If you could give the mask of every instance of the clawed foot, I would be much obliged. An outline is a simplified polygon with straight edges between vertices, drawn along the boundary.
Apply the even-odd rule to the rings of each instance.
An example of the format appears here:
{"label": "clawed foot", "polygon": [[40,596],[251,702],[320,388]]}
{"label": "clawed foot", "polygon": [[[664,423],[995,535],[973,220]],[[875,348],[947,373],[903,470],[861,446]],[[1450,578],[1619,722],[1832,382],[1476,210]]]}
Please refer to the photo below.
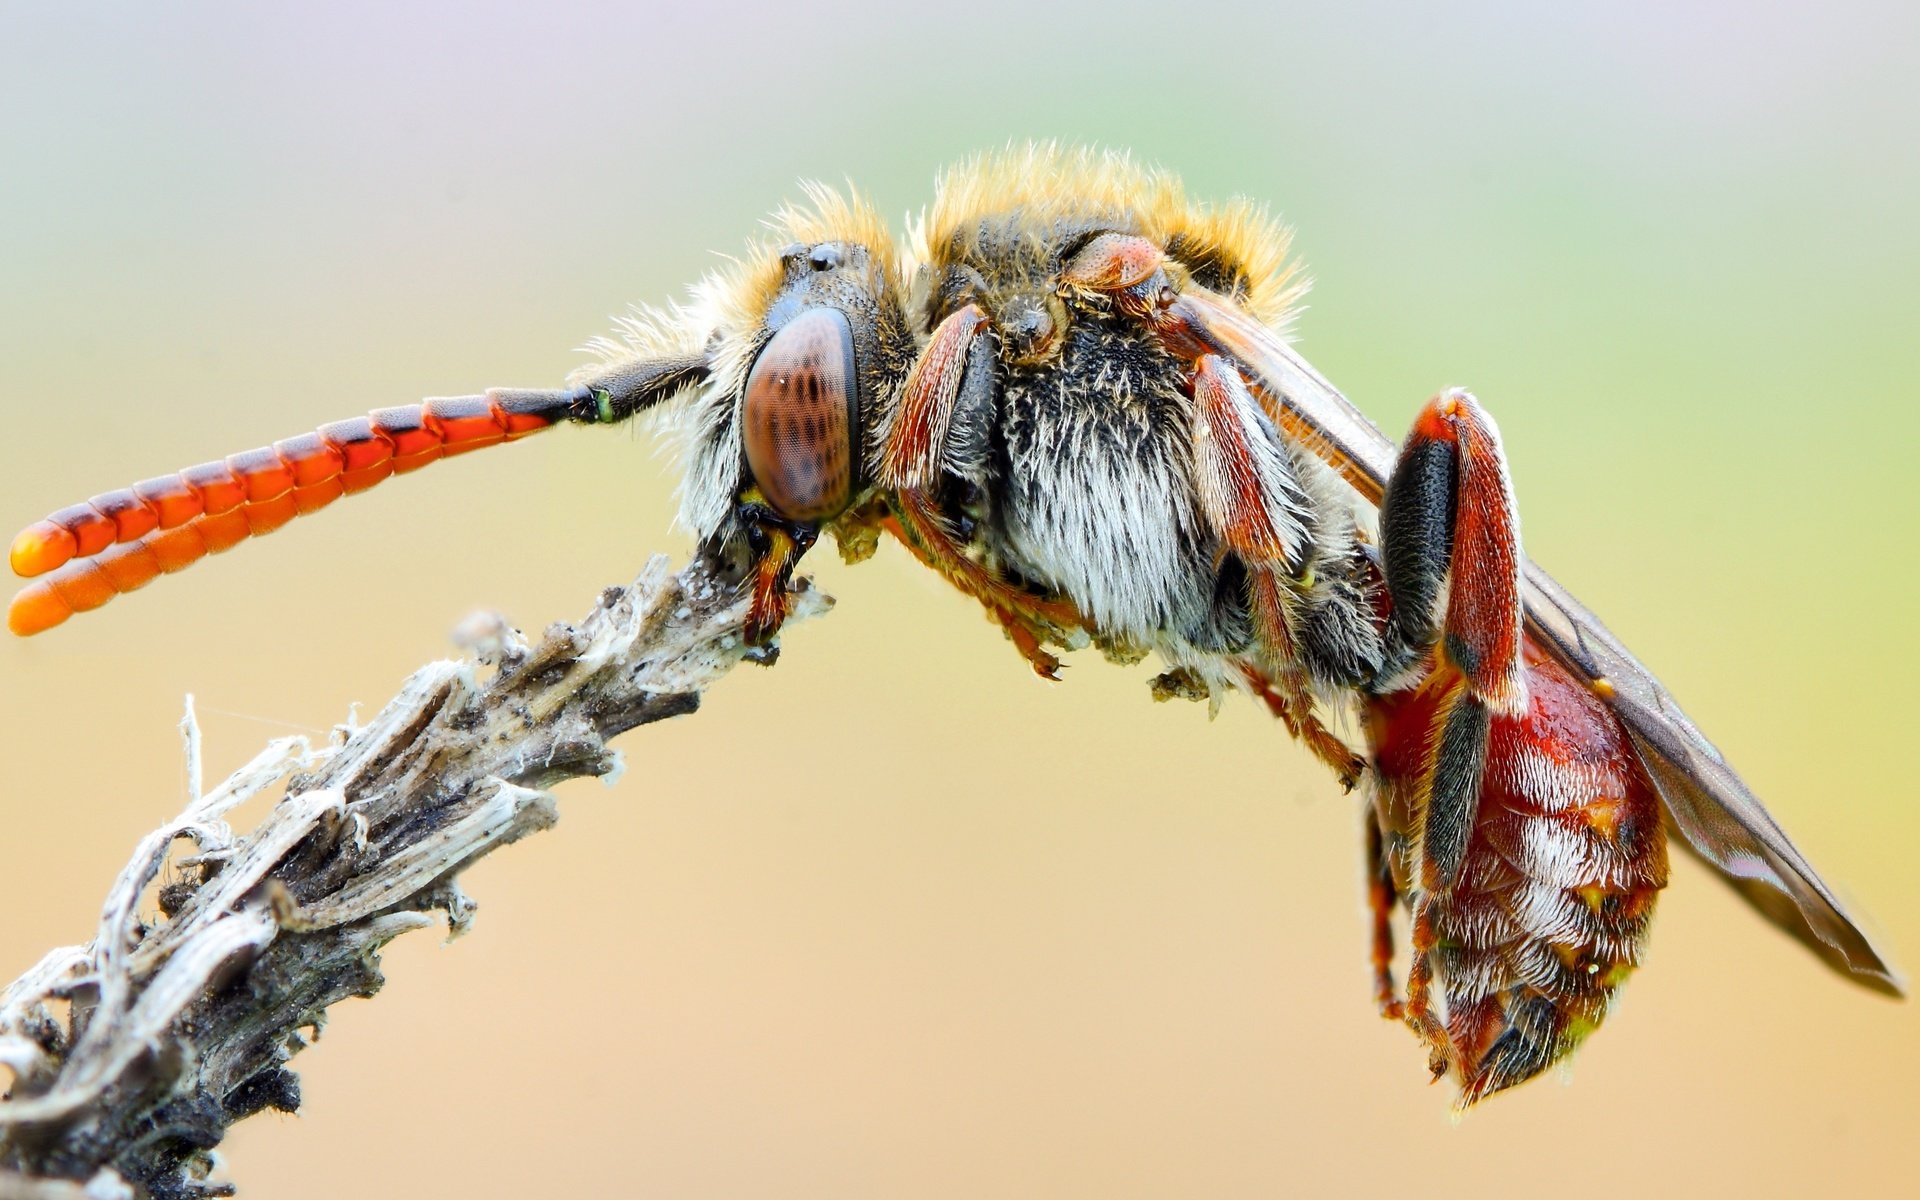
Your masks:
{"label": "clawed foot", "polygon": [[1313,701],[1302,679],[1273,679],[1249,663],[1242,662],[1237,664],[1248,687],[1265,703],[1272,715],[1280,720],[1291,735],[1332,770],[1346,792],[1352,792],[1363,776],[1367,765],[1366,760],[1325,727],[1313,711]]}

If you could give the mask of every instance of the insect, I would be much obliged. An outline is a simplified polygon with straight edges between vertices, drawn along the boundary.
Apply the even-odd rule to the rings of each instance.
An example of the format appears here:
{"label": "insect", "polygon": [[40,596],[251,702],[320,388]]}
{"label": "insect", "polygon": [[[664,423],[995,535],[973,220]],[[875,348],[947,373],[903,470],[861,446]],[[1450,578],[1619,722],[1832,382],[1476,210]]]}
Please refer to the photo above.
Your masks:
{"label": "insect", "polygon": [[[13,599],[10,628],[29,635],[399,473],[565,423],[612,424],[655,413],[683,440],[682,520],[750,595],[748,637],[771,640],[783,624],[791,572],[824,532],[855,562],[889,535],[983,606],[1035,672],[1056,678],[1059,651],[1093,647],[1122,664],[1159,657],[1154,695],[1218,702],[1233,691],[1254,695],[1349,788],[1367,783],[1365,834],[1375,996],[1383,1013],[1415,1031],[1435,1077],[1451,1076],[1465,1105],[1540,1074],[1593,1031],[1641,955],[1666,870],[1669,827],[1765,916],[1853,980],[1898,995],[1897,976],[1709,741],[1603,624],[1523,556],[1514,496],[1496,423],[1471,394],[1450,389],[1429,402],[1398,449],[1288,346],[1281,333],[1298,292],[1284,231],[1252,204],[1190,202],[1176,179],[1112,155],[1035,146],[977,159],[948,173],[903,250],[859,198],[816,187],[743,260],[696,285],[687,304],[637,310],[563,389],[501,389],[376,412],[60,509],[15,539],[10,564],[34,581]],[[1403,991],[1395,981],[1396,925],[1409,942]]]}

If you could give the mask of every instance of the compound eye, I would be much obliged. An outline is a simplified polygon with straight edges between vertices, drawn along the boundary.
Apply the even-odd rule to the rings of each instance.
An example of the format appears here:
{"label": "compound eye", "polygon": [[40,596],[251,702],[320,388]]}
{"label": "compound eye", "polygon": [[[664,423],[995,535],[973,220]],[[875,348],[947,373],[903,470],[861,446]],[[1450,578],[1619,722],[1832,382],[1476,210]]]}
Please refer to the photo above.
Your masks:
{"label": "compound eye", "polygon": [[780,329],[758,355],[746,382],[743,417],[743,439],[748,466],[767,501],[784,517],[809,523],[837,515],[849,502],[856,472],[855,431],[859,428],[858,393],[851,329],[845,316],[836,309],[822,307],[808,310]]}

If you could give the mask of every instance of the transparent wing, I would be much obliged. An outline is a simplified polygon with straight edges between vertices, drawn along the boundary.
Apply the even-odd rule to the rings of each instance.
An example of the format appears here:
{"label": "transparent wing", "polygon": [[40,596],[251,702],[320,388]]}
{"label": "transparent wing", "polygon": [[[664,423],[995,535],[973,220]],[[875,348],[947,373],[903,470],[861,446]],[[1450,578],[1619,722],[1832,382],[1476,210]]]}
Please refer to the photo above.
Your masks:
{"label": "transparent wing", "polygon": [[1593,615],[1534,563],[1525,567],[1528,631],[1566,665],[1611,690],[1610,702],[1623,719],[1664,802],[1668,818],[1692,851],[1719,870],[1744,898],[1771,921],[1796,936],[1836,968],[1877,989],[1900,995],[1900,980],[1740,777],[1654,678]]}
{"label": "transparent wing", "polygon": [[[1808,946],[1837,970],[1874,989],[1901,995],[1902,982],[1746,785],[1655,678],[1595,616],[1535,564],[1527,562],[1524,573],[1527,627],[1536,642],[1605,695],[1634,739],[1644,765],[1661,796],[1669,820],[1689,849],[1721,874],[1761,915]],[[1226,299],[1193,285],[1176,300],[1176,309],[1203,338],[1238,363],[1284,429],[1333,465],[1366,501],[1377,505],[1397,457],[1396,444],[1274,333]]]}

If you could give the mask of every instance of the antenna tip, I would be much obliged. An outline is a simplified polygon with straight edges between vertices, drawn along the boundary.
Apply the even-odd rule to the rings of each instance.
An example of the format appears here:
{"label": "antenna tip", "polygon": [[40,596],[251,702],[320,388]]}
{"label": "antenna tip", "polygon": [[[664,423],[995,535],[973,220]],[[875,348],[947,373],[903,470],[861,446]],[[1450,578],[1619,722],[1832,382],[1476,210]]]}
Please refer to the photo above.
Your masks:
{"label": "antenna tip", "polygon": [[24,577],[37,576],[63,565],[75,555],[78,546],[74,534],[58,524],[43,520],[21,531],[13,541],[9,557],[10,565],[15,574]]}
{"label": "antenna tip", "polygon": [[15,595],[9,607],[7,617],[9,631],[17,636],[28,637],[43,632],[65,621],[73,612],[48,583],[37,583],[27,587]]}

